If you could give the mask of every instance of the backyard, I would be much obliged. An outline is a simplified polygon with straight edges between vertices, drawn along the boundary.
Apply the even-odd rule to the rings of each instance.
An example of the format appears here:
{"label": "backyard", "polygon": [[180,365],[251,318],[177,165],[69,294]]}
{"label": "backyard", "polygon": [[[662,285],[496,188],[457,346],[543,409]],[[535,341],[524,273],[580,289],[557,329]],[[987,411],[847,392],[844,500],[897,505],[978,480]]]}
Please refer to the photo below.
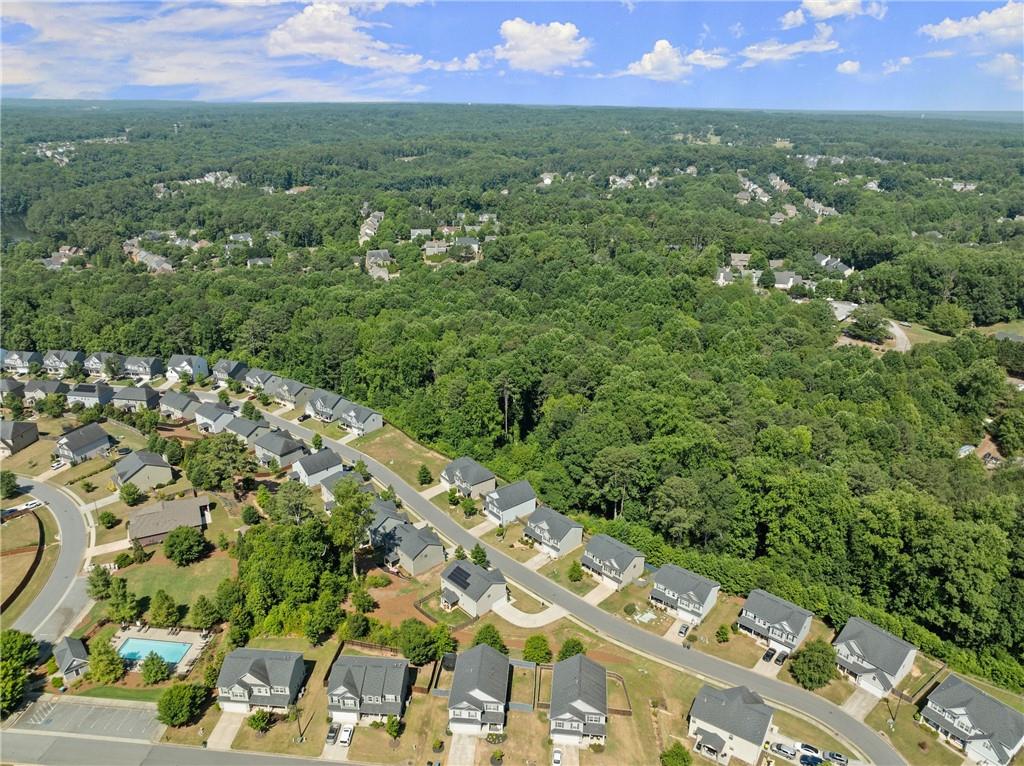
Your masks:
{"label": "backyard", "polygon": [[579,561],[579,555],[567,556],[560,559],[553,560],[539,569],[539,573],[558,583],[578,596],[583,596],[590,592],[597,584],[596,579],[584,571],[583,578],[577,582],[573,582],[569,579],[568,571],[573,561]]}
{"label": "backyard", "polygon": [[429,599],[420,605],[421,609],[425,612],[436,622],[446,624],[452,627],[463,624],[471,620],[470,616],[460,608],[456,607],[450,611],[443,610],[440,605],[440,590],[431,595]]}
{"label": "backyard", "polygon": [[386,426],[351,442],[350,446],[372,457],[392,469],[402,478],[414,487],[419,486],[418,473],[421,465],[427,465],[433,479],[433,483],[437,482],[439,474],[450,461],[443,456],[419,444],[392,425]]}
{"label": "backyard", "polygon": [[[650,602],[649,597],[652,585],[649,583],[642,585],[634,582],[625,588],[610,595],[601,602],[600,607],[606,611],[643,629],[658,635],[663,635],[675,621],[673,616],[666,610],[655,608]],[[630,603],[636,608],[631,616],[625,610]]]}
{"label": "backyard", "polygon": [[150,601],[158,590],[164,590],[180,605],[189,606],[199,594],[212,595],[220,581],[233,575],[237,563],[223,551],[214,551],[205,558],[187,567],[180,567],[165,558],[161,548],[156,548],[151,559],[143,564],[136,564],[119,571],[117,575],[125,579],[130,590],[143,600],[144,610],[148,610]]}
{"label": "backyard", "polygon": [[690,635],[697,637],[692,646],[699,650],[748,668],[754,667],[765,650],[750,636],[743,633],[734,633],[730,630],[728,642],[718,643],[715,636],[716,632],[721,625],[732,626],[736,621],[743,601],[741,597],[720,596],[715,606],[698,627],[691,630]]}
{"label": "backyard", "polygon": [[45,438],[40,431],[40,439],[9,457],[4,459],[4,469],[12,471],[16,473],[33,476],[37,476],[49,470],[51,462],[51,456],[56,448],[56,442]]}

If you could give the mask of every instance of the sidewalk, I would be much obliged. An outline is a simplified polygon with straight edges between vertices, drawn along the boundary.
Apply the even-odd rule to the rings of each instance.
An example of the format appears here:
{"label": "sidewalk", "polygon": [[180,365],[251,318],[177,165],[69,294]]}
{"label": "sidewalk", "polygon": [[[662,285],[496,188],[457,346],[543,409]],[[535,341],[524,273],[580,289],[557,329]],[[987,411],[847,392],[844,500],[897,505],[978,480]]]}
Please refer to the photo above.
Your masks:
{"label": "sidewalk", "polygon": [[118,552],[124,550],[131,549],[131,542],[126,538],[109,543],[90,547],[86,552],[87,558]]}
{"label": "sidewalk", "polygon": [[477,525],[468,530],[470,534],[477,538],[480,538],[498,526],[493,520],[488,519],[481,522]]}

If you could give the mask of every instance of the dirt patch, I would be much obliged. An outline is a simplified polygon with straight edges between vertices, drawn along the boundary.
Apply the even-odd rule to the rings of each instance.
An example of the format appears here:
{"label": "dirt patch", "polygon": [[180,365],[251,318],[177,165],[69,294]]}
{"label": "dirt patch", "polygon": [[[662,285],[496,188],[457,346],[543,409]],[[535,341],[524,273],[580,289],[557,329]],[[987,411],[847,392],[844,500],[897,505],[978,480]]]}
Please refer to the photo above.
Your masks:
{"label": "dirt patch", "polygon": [[373,588],[368,591],[379,604],[374,616],[385,616],[386,621],[398,626],[404,619],[413,618],[423,621],[423,616],[415,607],[414,603],[432,590],[432,586],[429,582],[418,580],[405,580],[389,573],[388,576],[392,578],[391,584],[383,588]]}

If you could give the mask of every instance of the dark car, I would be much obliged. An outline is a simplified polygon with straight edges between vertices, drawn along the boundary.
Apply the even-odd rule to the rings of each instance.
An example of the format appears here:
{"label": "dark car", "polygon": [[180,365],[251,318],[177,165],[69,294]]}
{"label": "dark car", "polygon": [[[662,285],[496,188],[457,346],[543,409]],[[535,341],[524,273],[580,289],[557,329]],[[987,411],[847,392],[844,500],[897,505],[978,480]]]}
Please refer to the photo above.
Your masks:
{"label": "dark car", "polygon": [[307,414],[302,414],[297,418],[297,422],[303,422],[309,419],[311,417]]}
{"label": "dark car", "polygon": [[770,662],[774,658],[776,654],[776,650],[773,648],[769,648],[763,655],[761,659],[765,662]]}
{"label": "dark car", "polygon": [[817,757],[820,756],[820,752],[817,748],[812,745],[806,743],[802,743],[798,746],[801,752]]}
{"label": "dark car", "polygon": [[789,653],[785,652],[780,652],[774,661],[775,665],[782,666],[785,661],[789,658]]}
{"label": "dark car", "polygon": [[802,766],[818,766],[823,763],[823,760],[819,757],[811,755],[801,755],[799,762]]}
{"label": "dark car", "polygon": [[331,745],[336,744],[341,728],[340,724],[335,724],[330,725],[326,735],[326,743]]}

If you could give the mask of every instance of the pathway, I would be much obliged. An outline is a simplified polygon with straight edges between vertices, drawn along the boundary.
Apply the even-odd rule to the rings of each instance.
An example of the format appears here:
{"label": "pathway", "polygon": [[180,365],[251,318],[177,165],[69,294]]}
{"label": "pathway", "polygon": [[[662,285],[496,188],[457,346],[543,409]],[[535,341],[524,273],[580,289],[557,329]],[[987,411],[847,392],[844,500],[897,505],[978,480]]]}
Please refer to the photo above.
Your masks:
{"label": "pathway", "polygon": [[126,536],[125,538],[108,543],[91,547],[86,552],[88,557],[91,558],[117,552],[131,548],[131,543]]}
{"label": "pathway", "polygon": [[888,324],[894,343],[893,349],[900,352],[906,352],[911,350],[912,345],[910,340],[902,327],[895,321],[889,319]]}
{"label": "pathway", "polygon": [[207,739],[207,747],[211,750],[230,750],[232,743],[245,720],[247,714],[231,712],[223,712],[217,723]]}
{"label": "pathway", "polygon": [[506,600],[492,606],[493,611],[507,621],[517,626],[525,628],[532,628],[543,627],[568,615],[565,609],[556,605],[551,605],[537,613],[528,613],[522,611]]}
{"label": "pathway", "polygon": [[859,720],[863,720],[878,704],[881,699],[864,688],[858,687],[842,706],[843,711]]}
{"label": "pathway", "polygon": [[615,587],[609,583],[601,581],[598,585],[583,597],[583,601],[589,605],[596,606],[602,602],[606,598],[615,592]]}
{"label": "pathway", "polygon": [[476,737],[465,734],[453,734],[451,738],[448,756],[446,763],[447,766],[475,766],[475,755],[477,745],[481,740]]}

